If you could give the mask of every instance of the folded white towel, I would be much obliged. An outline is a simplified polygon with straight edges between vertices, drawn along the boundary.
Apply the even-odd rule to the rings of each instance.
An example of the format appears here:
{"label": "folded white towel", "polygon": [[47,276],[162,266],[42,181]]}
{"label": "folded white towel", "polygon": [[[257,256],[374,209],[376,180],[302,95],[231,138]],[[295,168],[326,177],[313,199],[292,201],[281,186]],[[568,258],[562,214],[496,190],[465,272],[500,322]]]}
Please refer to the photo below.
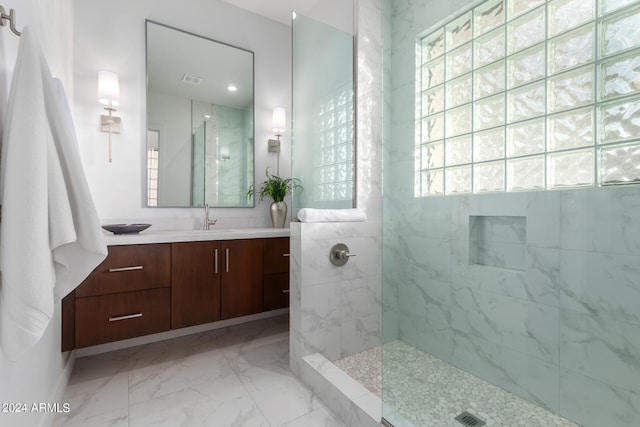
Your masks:
{"label": "folded white towel", "polygon": [[54,304],[80,283],[107,256],[106,244],[80,161],[74,129],[65,99],[51,75],[39,45],[28,27],[23,27],[7,110],[0,162],[0,200],[2,204],[2,219],[0,223],[0,265],[2,284],[0,288],[0,344],[6,359],[17,360],[30,347],[39,341],[54,314]]}
{"label": "folded white towel", "polygon": [[363,210],[358,208],[354,209],[325,209],[303,208],[298,211],[298,219],[302,222],[361,222],[366,221],[366,214]]}

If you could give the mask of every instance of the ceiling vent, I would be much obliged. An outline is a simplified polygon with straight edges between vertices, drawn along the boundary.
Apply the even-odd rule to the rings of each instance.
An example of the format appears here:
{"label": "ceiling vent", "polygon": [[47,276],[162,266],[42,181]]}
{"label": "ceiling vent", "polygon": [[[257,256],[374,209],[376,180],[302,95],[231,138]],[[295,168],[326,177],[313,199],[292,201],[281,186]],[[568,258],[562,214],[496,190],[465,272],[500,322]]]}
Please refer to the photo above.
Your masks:
{"label": "ceiling vent", "polygon": [[189,84],[195,85],[199,85],[203,80],[202,78],[195,76],[187,74],[184,74],[182,78],[182,82]]}

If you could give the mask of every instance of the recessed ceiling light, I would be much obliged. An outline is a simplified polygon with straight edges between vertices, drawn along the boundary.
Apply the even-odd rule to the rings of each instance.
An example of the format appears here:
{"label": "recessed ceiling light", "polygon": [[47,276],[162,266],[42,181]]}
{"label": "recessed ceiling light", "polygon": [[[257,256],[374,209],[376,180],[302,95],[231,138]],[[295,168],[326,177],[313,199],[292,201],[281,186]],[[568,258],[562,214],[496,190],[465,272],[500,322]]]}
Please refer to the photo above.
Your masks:
{"label": "recessed ceiling light", "polygon": [[237,87],[234,85],[229,85],[227,88],[228,91],[233,92],[237,91]]}

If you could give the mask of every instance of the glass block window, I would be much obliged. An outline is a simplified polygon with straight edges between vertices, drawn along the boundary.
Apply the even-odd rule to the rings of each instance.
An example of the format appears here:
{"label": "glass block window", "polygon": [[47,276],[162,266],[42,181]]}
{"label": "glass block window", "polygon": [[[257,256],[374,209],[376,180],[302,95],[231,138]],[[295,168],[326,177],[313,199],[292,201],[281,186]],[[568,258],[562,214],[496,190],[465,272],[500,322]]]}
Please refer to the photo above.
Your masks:
{"label": "glass block window", "polygon": [[551,189],[640,183],[640,0],[487,0],[421,37],[418,62],[420,68],[418,137],[416,144],[416,196]]}
{"label": "glass block window", "polygon": [[157,130],[148,130],[147,133],[147,206],[158,206],[158,191],[159,169],[159,150],[160,132]]}
{"label": "glass block window", "polygon": [[353,90],[351,84],[347,84],[324,98],[319,104],[318,117],[315,126],[314,132],[318,135],[319,145],[314,148],[314,181],[315,193],[318,197],[318,201],[329,203],[337,201],[352,200],[352,194],[354,169],[353,158],[353,137],[354,133],[353,124]]}
{"label": "glass block window", "polygon": [[147,205],[151,207],[152,206],[157,206],[158,202],[158,173],[159,151],[157,148],[148,148],[147,153],[147,166],[148,170],[147,185]]}

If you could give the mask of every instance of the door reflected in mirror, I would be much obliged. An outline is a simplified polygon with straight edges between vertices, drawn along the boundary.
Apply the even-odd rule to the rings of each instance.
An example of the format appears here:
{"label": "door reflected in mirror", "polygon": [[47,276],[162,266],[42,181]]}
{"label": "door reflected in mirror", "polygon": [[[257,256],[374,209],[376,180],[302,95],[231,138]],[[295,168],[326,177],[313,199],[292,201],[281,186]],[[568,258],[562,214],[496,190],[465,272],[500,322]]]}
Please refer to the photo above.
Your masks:
{"label": "door reflected in mirror", "polygon": [[253,207],[253,200],[247,200],[246,191],[253,182],[254,170],[254,56],[252,52],[151,21],[146,21],[147,45],[147,182],[146,205],[150,207],[200,207],[207,204],[213,207]]}

